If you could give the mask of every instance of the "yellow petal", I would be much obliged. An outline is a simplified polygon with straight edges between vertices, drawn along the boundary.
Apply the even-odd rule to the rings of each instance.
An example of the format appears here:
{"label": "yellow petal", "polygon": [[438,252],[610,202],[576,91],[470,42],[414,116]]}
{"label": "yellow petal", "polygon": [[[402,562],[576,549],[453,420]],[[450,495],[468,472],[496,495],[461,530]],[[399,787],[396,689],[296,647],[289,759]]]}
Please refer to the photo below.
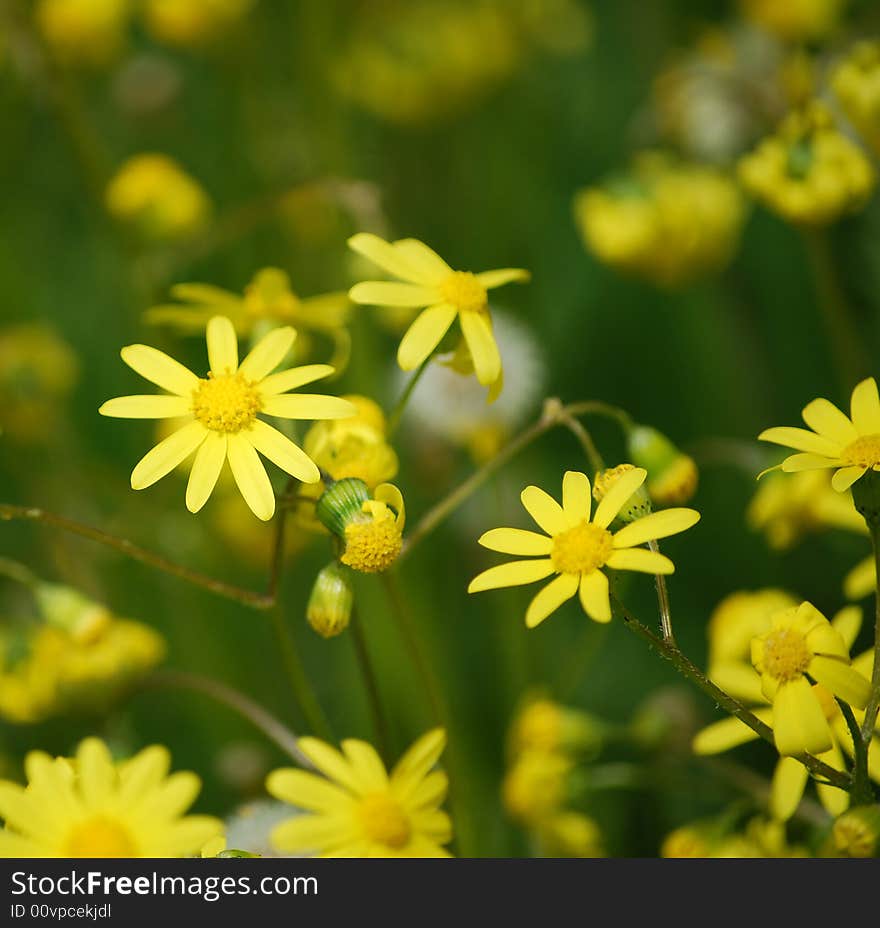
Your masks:
{"label": "yellow petal", "polygon": [[480,284],[487,290],[499,287],[510,282],[526,282],[530,280],[531,276],[527,270],[515,268],[504,268],[478,273],[476,276]]}
{"label": "yellow petal", "polygon": [[344,754],[350,762],[354,774],[364,792],[378,792],[387,789],[388,783],[388,775],[384,765],[376,750],[367,742],[357,739],[344,739],[341,744]]}
{"label": "yellow petal", "polygon": [[[823,806],[832,816],[836,817],[844,812],[849,806],[849,794],[844,790],[825,784],[817,782],[816,786],[819,798]],[[837,770],[843,771],[847,768],[840,749],[835,743],[831,750],[818,756],[820,760]]]}
{"label": "yellow petal", "polygon": [[350,402],[340,397],[317,394],[281,394],[264,398],[261,411],[268,415],[283,418],[302,420],[344,419],[354,416],[358,409]]}
{"label": "yellow petal", "polygon": [[675,569],[673,562],[667,557],[657,552],[641,548],[628,548],[614,551],[607,561],[607,566],[616,570],[627,570],[659,575],[673,574]]}
{"label": "yellow petal", "polygon": [[835,467],[839,464],[838,459],[806,453],[799,453],[787,457],[779,466],[784,473],[796,473],[804,471]]}
{"label": "yellow petal", "polygon": [[562,574],[554,579],[537,593],[529,605],[525,617],[525,621],[528,628],[534,628],[546,619],[550,614],[575,595],[579,585],[579,576],[575,574]]}
{"label": "yellow petal", "polygon": [[753,667],[743,661],[735,661],[731,660],[714,664],[710,667],[709,678],[720,688],[741,701],[752,704],[759,704],[765,701],[761,684],[761,677]]}
{"label": "yellow petal", "polygon": [[870,682],[855,670],[849,663],[830,657],[816,656],[811,661],[807,672],[819,683],[836,696],[856,708],[864,708],[868,701],[871,689]]}
{"label": "yellow petal", "polygon": [[371,281],[360,283],[352,287],[349,292],[350,299],[355,303],[379,306],[418,308],[437,303],[441,296],[435,288],[405,283]]}
{"label": "yellow petal", "polygon": [[563,481],[562,507],[567,516],[573,524],[589,519],[591,510],[591,486],[588,477],[582,472],[568,471],[564,474]]}
{"label": "yellow petal", "polygon": [[354,774],[350,764],[337,749],[318,739],[311,737],[301,737],[299,741],[299,747],[318,770],[326,776],[355,793],[360,793],[360,786]]}
{"label": "yellow petal", "polygon": [[237,336],[232,322],[226,316],[214,316],[209,320],[206,330],[206,337],[210,370],[216,376],[234,373],[238,367],[238,347]]}
{"label": "yellow petal", "polygon": [[802,428],[781,426],[767,429],[760,433],[759,440],[767,441],[799,451],[835,458],[839,455],[840,447],[839,443]]}
{"label": "yellow petal", "polygon": [[197,513],[205,504],[213,491],[226,459],[227,447],[227,438],[226,434],[211,430],[197,452],[190,473],[186,493],[186,505],[190,512]]}
{"label": "yellow petal", "polygon": [[608,527],[628,500],[643,484],[647,476],[647,471],[642,468],[634,468],[624,472],[612,485],[597,506],[593,520],[597,524],[604,528]]}
{"label": "yellow petal", "polygon": [[91,736],[82,742],[77,752],[77,769],[80,793],[88,809],[98,809],[115,787],[117,774],[109,751],[104,742],[97,738]]}
{"label": "yellow petal", "polygon": [[145,395],[134,395],[111,399],[105,402],[98,410],[101,415],[120,418],[149,419],[175,418],[184,416],[191,412],[192,404],[191,399],[183,396]]}
{"label": "yellow petal", "polygon": [[610,604],[608,579],[602,571],[596,570],[581,577],[579,588],[579,596],[582,607],[588,616],[596,622],[606,623],[611,621],[612,613]]}
{"label": "yellow petal", "polygon": [[854,388],[851,398],[851,415],[854,426],[861,435],[875,434],[880,432],[880,401],[876,381],[872,376],[862,381]]}
{"label": "yellow petal", "polygon": [[853,600],[863,598],[873,593],[876,586],[876,569],[873,555],[870,555],[853,568],[846,576],[844,580],[844,591],[847,598]]}
{"label": "yellow petal", "polygon": [[198,448],[207,436],[208,431],[200,422],[194,421],[184,426],[154,447],[136,465],[131,475],[131,485],[133,489],[139,490],[150,486],[169,473]]}
{"label": "yellow petal", "polygon": [[281,768],[271,772],[266,780],[266,788],[270,795],[299,808],[314,812],[340,813],[352,805],[352,795],[323,777],[310,772],[291,768]]}
{"label": "yellow petal", "polygon": [[426,309],[415,319],[403,337],[398,348],[397,357],[398,363],[402,370],[413,370],[425,361],[438,346],[456,317],[457,311],[451,304],[437,304]]}
{"label": "yellow petal", "polygon": [[333,374],[336,369],[330,364],[312,364],[291,368],[268,376],[261,380],[259,386],[259,391],[262,396],[266,397],[284,393]]}
{"label": "yellow petal", "polygon": [[373,493],[373,499],[389,506],[396,512],[396,523],[401,532],[405,529],[405,506],[403,496],[399,488],[392,484],[388,483],[384,483],[377,486]]}
{"label": "yellow petal", "polygon": [[567,530],[572,524],[566,516],[562,508],[552,497],[539,487],[533,486],[528,486],[521,492],[521,502],[527,511],[541,529],[549,535],[553,536]]}
{"label": "yellow petal", "polygon": [[273,371],[284,359],[296,339],[296,332],[291,326],[283,326],[271,330],[257,342],[242,362],[239,370],[247,378],[252,381],[260,381]]}
{"label": "yellow petal", "polygon": [[774,738],[778,751],[785,756],[806,753],[818,754],[831,748],[832,742],[829,726],[816,696],[805,677],[778,686],[773,702],[773,724]]}
{"label": "yellow petal", "polygon": [[548,559],[513,561],[490,568],[476,576],[470,583],[467,591],[471,593],[511,586],[524,585],[544,579],[555,572],[552,561]]}
{"label": "yellow petal", "polygon": [[122,360],[136,372],[149,381],[173,394],[190,397],[192,393],[198,386],[199,381],[195,374],[163,352],[145,345],[136,344],[122,348],[121,353]]}
{"label": "yellow petal", "polygon": [[804,420],[809,427],[816,432],[841,445],[849,444],[858,437],[858,432],[847,416],[833,404],[826,399],[821,398],[812,401],[803,409],[802,414]]}
{"label": "yellow petal", "polygon": [[237,485],[245,501],[251,510],[260,520],[267,521],[272,518],[275,510],[275,496],[266,471],[255,449],[244,433],[228,435],[228,460]]}
{"label": "yellow petal", "polygon": [[692,742],[692,749],[695,754],[702,755],[710,755],[723,752],[754,740],[759,737],[756,733],[736,717],[730,717],[709,725],[697,733]]}
{"label": "yellow petal", "polygon": [[863,617],[861,608],[857,606],[849,606],[840,610],[833,618],[831,624],[833,628],[840,636],[848,652],[854,643],[861,628]]}
{"label": "yellow petal", "polygon": [[431,248],[417,239],[410,238],[396,241],[392,244],[396,251],[432,285],[437,285],[446,277],[453,273],[453,269]]}
{"label": "yellow petal", "polygon": [[838,469],[834,474],[831,481],[833,489],[841,493],[847,490],[858,480],[863,476],[867,468],[856,466],[849,466]]}
{"label": "yellow petal", "polygon": [[550,554],[553,546],[552,538],[530,531],[512,528],[497,528],[484,533],[478,540],[479,544],[493,551],[521,556],[546,556]]}
{"label": "yellow petal", "polygon": [[320,480],[320,473],[318,468],[308,455],[293,442],[279,431],[261,420],[256,420],[247,434],[250,441],[259,452],[287,473],[306,484],[315,483]]}
{"label": "yellow petal", "polygon": [[695,510],[687,508],[671,508],[644,516],[625,526],[614,535],[614,548],[632,547],[653,540],[664,538],[687,530],[700,520],[700,514]]}
{"label": "yellow petal", "polygon": [[782,757],[777,764],[771,784],[770,807],[771,813],[776,820],[785,821],[789,819],[801,801],[808,777],[808,770],[803,764],[791,757]]}
{"label": "yellow petal", "polygon": [[371,233],[358,233],[348,239],[348,245],[353,250],[367,258],[383,270],[408,282],[430,286],[431,282],[407,257],[405,251],[397,248],[390,243]]}
{"label": "yellow petal", "polygon": [[397,786],[416,787],[437,762],[445,747],[447,741],[445,729],[435,728],[419,738],[403,755],[393,769],[391,777],[393,783]]}
{"label": "yellow petal", "polygon": [[498,379],[501,372],[501,359],[488,314],[480,312],[464,311],[459,314],[462,332],[473,361],[477,379],[484,386],[493,385]]}
{"label": "yellow petal", "polygon": [[272,831],[270,837],[271,843],[277,850],[289,852],[304,851],[319,851],[328,845],[341,844],[352,837],[352,831],[347,818],[342,819],[325,815],[300,815],[279,824]]}

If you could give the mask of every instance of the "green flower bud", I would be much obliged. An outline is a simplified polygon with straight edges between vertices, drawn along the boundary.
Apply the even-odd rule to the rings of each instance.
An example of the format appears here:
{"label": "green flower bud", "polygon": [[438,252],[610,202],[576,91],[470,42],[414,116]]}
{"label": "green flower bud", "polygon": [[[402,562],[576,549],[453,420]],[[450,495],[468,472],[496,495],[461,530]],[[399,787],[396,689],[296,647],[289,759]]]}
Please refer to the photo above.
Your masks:
{"label": "green flower bud", "polygon": [[334,482],[329,485],[316,504],[316,516],[323,525],[336,535],[344,538],[346,525],[362,517],[363,505],[370,497],[368,487],[362,479],[350,477]]}
{"label": "green flower bud", "polygon": [[[634,492],[620,510],[615,520],[625,524],[650,514],[652,510],[651,499],[643,484]],[[597,473],[594,478],[593,496],[596,501],[601,501],[618,479],[625,473],[634,469],[634,465],[626,463]]]}
{"label": "green flower bud", "polygon": [[859,806],[849,809],[837,818],[832,829],[832,835],[837,851],[845,856],[855,858],[870,858],[876,856],[880,849],[880,805]]}
{"label": "green flower bud", "polygon": [[698,480],[698,472],[695,462],[672,443],[664,434],[649,426],[638,425],[629,430],[627,437],[628,453],[634,464],[645,468],[648,472],[647,489],[652,499],[660,506],[680,505],[690,500],[696,491]]}
{"label": "green flower bud", "polygon": [[306,617],[309,624],[318,634],[325,638],[331,638],[343,632],[349,624],[353,603],[353,593],[346,569],[335,563],[331,563],[323,568],[316,577],[307,606]]}
{"label": "green flower bud", "polygon": [[73,588],[62,585],[40,582],[35,586],[34,593],[39,608],[47,623],[68,632],[75,639],[83,643],[91,642],[99,638],[113,620],[112,613],[104,606],[88,598]]}

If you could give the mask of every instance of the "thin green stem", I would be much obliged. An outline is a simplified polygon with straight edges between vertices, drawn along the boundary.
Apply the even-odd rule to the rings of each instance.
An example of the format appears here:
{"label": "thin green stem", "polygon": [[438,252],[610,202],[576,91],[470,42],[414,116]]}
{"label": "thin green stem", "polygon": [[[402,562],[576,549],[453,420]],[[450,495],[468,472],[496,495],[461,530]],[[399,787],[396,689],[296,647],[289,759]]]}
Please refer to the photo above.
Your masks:
{"label": "thin green stem", "polygon": [[559,415],[560,422],[573,434],[578,441],[586,456],[593,474],[599,473],[605,469],[604,461],[595,444],[591,435],[578,419],[563,410]]}
{"label": "thin green stem", "polygon": [[[694,683],[718,705],[737,718],[764,740],[775,745],[772,729],[740,703],[717,686],[672,643],[666,641],[656,635],[634,617],[615,596],[613,602],[627,627],[648,643],[673,664],[676,670]],[[812,755],[802,754],[795,758],[816,776],[833,786],[849,791],[853,779],[845,772],[836,770]]]}
{"label": "thin green stem", "polygon": [[852,709],[845,701],[838,698],[836,700],[843,716],[853,742],[854,762],[851,795],[853,805],[871,804],[875,800],[870,780],[868,764],[868,745],[863,741],[860,730]]}
{"label": "thin green stem", "polygon": [[[654,577],[660,615],[661,632],[664,640],[671,644],[676,645],[672,627],[671,612],[668,591],[665,578],[662,574],[658,574]],[[660,554],[659,544],[656,540],[651,540],[647,543],[651,551]]]}
{"label": "thin green stem", "polygon": [[861,738],[866,751],[872,740],[880,706],[880,521],[866,519],[871,536],[875,561],[876,581],[875,607],[874,656],[871,683],[871,690],[861,729]]}
{"label": "thin green stem", "polygon": [[388,415],[387,433],[388,437],[392,436],[396,431],[399,426],[400,421],[412,394],[428,366],[433,354],[427,357],[419,366],[410,378],[396,403]]}
{"label": "thin green stem", "polygon": [[0,503],[0,521],[20,520],[34,522],[60,529],[109,547],[132,559],[145,564],[212,593],[238,602],[248,607],[263,610],[271,608],[276,602],[277,576],[270,576],[268,591],[264,593],[248,590],[226,583],[185,567],[138,546],[128,540],[39,508]]}
{"label": "thin green stem", "polygon": [[28,587],[33,587],[38,583],[38,579],[35,574],[26,567],[18,562],[4,557],[0,557],[0,575]]}
{"label": "thin green stem", "polygon": [[184,689],[205,694],[217,702],[231,708],[261,731],[284,752],[300,765],[312,769],[313,765],[299,747],[297,735],[258,703],[231,687],[211,678],[188,672],[166,670],[155,672],[143,682],[142,688],[167,688]]}
{"label": "thin green stem", "polygon": [[577,417],[588,415],[598,415],[616,421],[625,433],[635,427],[635,422],[627,411],[619,407],[596,400],[590,400],[570,404],[564,408],[570,416]]}
{"label": "thin green stem", "polygon": [[357,611],[353,610],[350,623],[357,661],[363,679],[374,730],[381,755],[387,764],[391,759],[389,730],[380,694],[377,676],[370,655],[362,621]]}

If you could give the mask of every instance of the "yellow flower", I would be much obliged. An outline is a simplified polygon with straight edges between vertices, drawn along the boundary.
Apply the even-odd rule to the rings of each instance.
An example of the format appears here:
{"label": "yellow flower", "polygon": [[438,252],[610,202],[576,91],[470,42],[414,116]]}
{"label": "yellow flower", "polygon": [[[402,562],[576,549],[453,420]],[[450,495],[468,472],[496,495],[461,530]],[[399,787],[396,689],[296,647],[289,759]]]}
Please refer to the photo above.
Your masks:
{"label": "yellow flower", "polygon": [[844,111],[862,136],[876,152],[880,152],[880,41],[863,41],[856,43],[834,72],[832,78],[833,89]]}
{"label": "yellow flower", "polygon": [[588,858],[606,857],[601,830],[596,822],[591,818],[575,811],[561,811],[539,826],[537,835],[543,857]]}
{"label": "yellow flower", "polygon": [[839,492],[846,491],[869,470],[880,470],[880,400],[875,379],[871,377],[860,382],[851,393],[851,419],[827,400],[820,398],[812,401],[802,410],[802,417],[810,430],[793,427],[775,427],[765,430],[759,435],[759,439],[787,447],[799,452],[786,458],[781,464],[768,470],[780,469],[787,473],[828,468],[836,469],[831,481],[834,489]]}
{"label": "yellow flower", "polygon": [[739,179],[746,190],[783,218],[793,223],[807,225],[824,225],[833,222],[845,213],[861,208],[867,201],[876,183],[875,171],[863,151],[835,127],[831,114],[821,103],[814,102],[788,115],[775,134],[764,139],[755,150],[741,159],[738,166]]}
{"label": "yellow flower", "polygon": [[541,751],[545,752],[564,751],[568,752],[595,751],[600,745],[603,735],[603,727],[601,723],[583,711],[567,707],[543,696],[533,696],[520,708],[513,720],[509,735],[510,751],[514,756],[531,751]]}
{"label": "yellow flower", "polygon": [[485,533],[478,541],[485,547],[503,553],[536,557],[530,560],[514,561],[488,569],[472,580],[468,589],[470,593],[535,582],[556,574],[555,578],[534,597],[527,610],[525,619],[528,627],[535,627],[560,606],[579,592],[581,605],[588,616],[598,622],[609,622],[611,617],[608,579],[602,568],[639,571],[653,574],[669,574],[675,571],[672,561],[659,553],[638,548],[642,543],[682,532],[696,523],[700,517],[696,511],[683,508],[668,509],[637,519],[612,534],[609,527],[628,500],[643,484],[647,475],[645,469],[635,468],[621,475],[598,505],[591,518],[591,489],[589,480],[584,473],[569,471],[564,475],[562,506],[539,487],[529,486],[520,494],[523,505],[545,534],[514,528],[498,528]]}
{"label": "yellow flower", "polygon": [[206,378],[200,378],[164,353],[144,345],[132,345],[122,349],[122,359],[141,376],[169,392],[163,395],[121,397],[107,401],[98,411],[110,417],[159,419],[188,416],[190,421],[147,453],[131,474],[132,489],[145,489],[169,473],[183,460],[196,453],[187,488],[186,503],[190,512],[198,512],[209,498],[226,460],[245,501],[257,517],[267,521],[275,512],[275,495],[258,451],[295,478],[309,484],[319,479],[318,467],[290,439],[258,417],[259,413],[286,419],[340,418],[354,414],[353,406],[340,398],[314,394],[288,394],[291,390],[333,373],[329,365],[312,365],[271,373],[285,358],[297,334],[291,327],[276,328],[266,335],[239,364],[237,339],[231,321],[219,316],[209,320],[206,333],[210,371]]}
{"label": "yellow flower", "polygon": [[103,65],[115,57],[122,49],[131,12],[131,0],[39,0],[34,11],[35,21],[44,40],[54,54],[61,60],[69,64]]}
{"label": "yellow flower", "polygon": [[529,827],[536,828],[549,821],[560,812],[569,797],[571,775],[574,769],[574,763],[568,755],[558,751],[528,750],[518,756],[506,774],[501,789],[504,806],[511,816]]}
{"label": "yellow flower", "polygon": [[853,707],[864,708],[870,695],[870,683],[852,667],[846,644],[842,636],[812,604],[805,602],[799,606],[780,611],[773,616],[770,630],[752,640],[752,662],[761,676],[762,691],[773,706],[773,729],[776,746],[781,755],[794,756],[804,753],[821,753],[831,749],[833,744],[823,707],[810,684],[807,675]]}
{"label": "yellow flower", "polygon": [[450,857],[442,846],[451,840],[452,826],[448,815],[440,809],[448,788],[447,774],[434,768],[447,742],[443,729],[434,729],[415,741],[389,774],[372,745],[353,739],[342,741],[342,752],[315,738],[300,738],[299,745],[319,773],[280,768],[269,775],[266,786],[270,794],[308,812],[281,823],[272,831],[272,844],[284,852],[314,852],[323,857]]}
{"label": "yellow flower", "polygon": [[115,764],[105,743],[96,738],[88,738],[80,744],[75,758],[53,758],[40,751],[32,751],[26,758],[27,787],[8,781],[0,781],[0,815],[6,822],[0,837],[0,857],[122,858],[145,857],[176,857],[192,855],[223,828],[219,820],[206,816],[183,816],[195,799],[202,784],[194,773],[180,772],[169,775],[170,755],[163,746],[148,747],[129,760]]}
{"label": "yellow flower", "polygon": [[405,510],[403,498],[399,489],[391,484],[381,484],[374,492],[371,498],[363,502],[360,512],[353,514],[345,524],[343,532],[344,549],[340,557],[341,562],[355,570],[367,573],[383,572],[391,566],[402,550],[402,535],[405,524]]}
{"label": "yellow flower", "polygon": [[837,24],[847,0],[740,0],[740,8],[746,18],[782,39],[793,42],[821,39],[828,35]]}
{"label": "yellow flower", "polygon": [[150,33],[158,40],[185,47],[196,47],[213,39],[239,21],[254,5],[255,0],[144,0],[143,6],[146,25]]}
{"label": "yellow flower", "polygon": [[348,294],[355,303],[409,307],[423,310],[404,335],[398,350],[398,363],[403,370],[412,370],[422,364],[436,349],[457,317],[479,381],[483,386],[497,386],[502,376],[502,363],[492,328],[487,291],[513,281],[529,280],[528,271],[511,268],[478,273],[455,271],[429,247],[412,238],[390,243],[372,234],[360,233],[348,240],[351,248],[403,282],[366,282],[355,285]]}
{"label": "yellow flower", "polygon": [[832,488],[829,473],[821,471],[804,471],[790,476],[774,474],[763,480],[746,510],[746,519],[751,529],[763,532],[769,546],[777,550],[788,550],[805,534],[826,529],[839,528],[867,535],[865,522],[855,509],[850,493],[838,493]]}
{"label": "yellow flower", "polygon": [[132,157],[121,166],[109,183],[105,192],[106,209],[115,219],[133,226],[146,238],[160,240],[187,237],[202,228],[210,213],[211,203],[201,186],[172,159],[163,154],[143,153]]}

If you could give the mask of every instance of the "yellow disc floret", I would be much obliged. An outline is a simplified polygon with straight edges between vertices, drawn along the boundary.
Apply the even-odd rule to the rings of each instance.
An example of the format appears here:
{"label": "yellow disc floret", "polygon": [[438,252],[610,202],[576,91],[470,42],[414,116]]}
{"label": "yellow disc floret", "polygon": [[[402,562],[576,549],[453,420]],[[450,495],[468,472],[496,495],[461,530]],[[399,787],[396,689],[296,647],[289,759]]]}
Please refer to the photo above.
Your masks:
{"label": "yellow disc floret", "polygon": [[389,793],[374,793],[366,796],[360,801],[357,811],[357,816],[363,829],[369,840],[393,849],[404,848],[410,840],[412,829],[408,816],[398,801]]}
{"label": "yellow disc floret", "polygon": [[612,534],[597,524],[584,522],[555,536],[551,556],[554,568],[560,573],[575,574],[587,574],[604,565],[613,551]]}
{"label": "yellow disc floret", "polygon": [[75,826],[67,840],[66,855],[72,858],[126,858],[139,856],[135,845],[126,829],[119,824],[101,816],[97,816]]}
{"label": "yellow disc floret", "polygon": [[251,426],[261,408],[261,399],[252,382],[239,373],[215,376],[211,375],[206,379],[201,379],[198,386],[193,392],[193,414],[201,423],[211,430],[228,433],[237,433]]}
{"label": "yellow disc floret", "polygon": [[488,304],[488,297],[486,289],[472,272],[455,271],[443,280],[439,288],[445,300],[460,311],[470,311],[477,312],[485,310]]}
{"label": "yellow disc floret", "polygon": [[360,572],[373,573],[385,571],[398,557],[402,548],[402,533],[396,521],[390,518],[370,519],[351,523],[345,527],[345,550],[340,559],[345,564]]}
{"label": "yellow disc floret", "polygon": [[858,438],[843,449],[839,455],[844,465],[852,465],[870,468],[880,468],[880,434],[870,434]]}
{"label": "yellow disc floret", "polygon": [[764,641],[763,665],[765,672],[780,682],[788,682],[796,679],[804,673],[810,664],[812,654],[805,638],[800,632],[790,628],[780,628],[769,633]]}

